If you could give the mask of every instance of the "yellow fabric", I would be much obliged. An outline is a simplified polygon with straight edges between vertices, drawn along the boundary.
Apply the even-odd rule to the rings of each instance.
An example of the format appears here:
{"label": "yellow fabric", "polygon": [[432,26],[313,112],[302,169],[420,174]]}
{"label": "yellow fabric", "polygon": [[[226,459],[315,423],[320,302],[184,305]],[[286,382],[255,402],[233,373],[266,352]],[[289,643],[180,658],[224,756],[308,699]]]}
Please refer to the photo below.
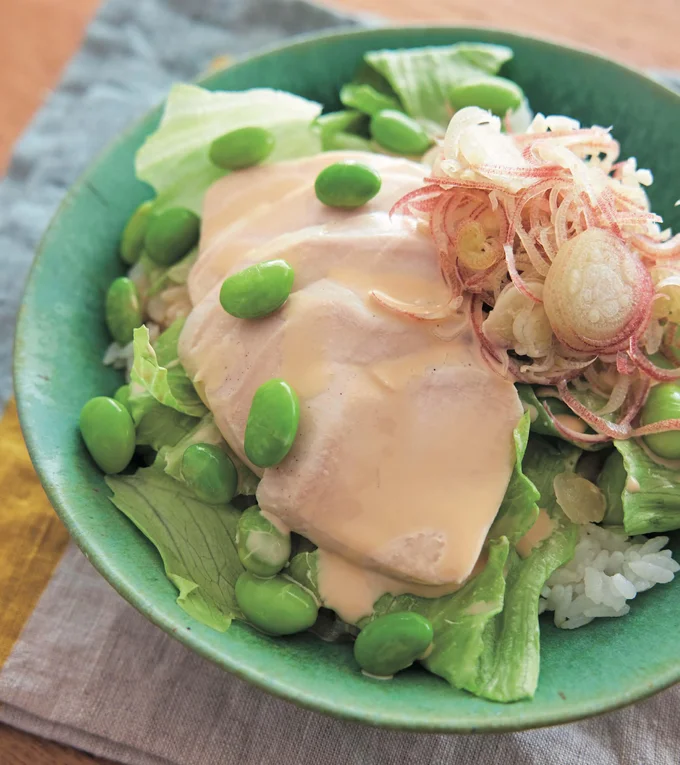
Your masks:
{"label": "yellow fabric", "polygon": [[11,400],[0,423],[0,668],[4,664],[46,585],[68,542],[68,533],[55,514],[43,490],[30,461],[20,429],[15,403]]}

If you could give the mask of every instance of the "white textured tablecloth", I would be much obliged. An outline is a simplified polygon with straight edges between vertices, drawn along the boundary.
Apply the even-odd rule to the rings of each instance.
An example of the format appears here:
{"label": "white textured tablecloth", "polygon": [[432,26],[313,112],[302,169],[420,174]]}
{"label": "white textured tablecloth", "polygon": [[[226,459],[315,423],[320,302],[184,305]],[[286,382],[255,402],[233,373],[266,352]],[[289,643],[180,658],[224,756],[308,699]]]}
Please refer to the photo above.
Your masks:
{"label": "white textured tablecloth", "polygon": [[[674,765],[680,764],[680,687],[626,710],[577,724],[531,732],[493,736],[448,736],[387,732],[323,717],[270,696],[219,670],[150,624],[111,589],[73,545],[61,561],[0,674],[0,721],[132,765],[389,765],[396,762],[417,765]],[[136,116],[161,99],[172,81],[193,78],[218,54],[237,55],[292,34],[355,22],[298,0],[109,0],[89,29],[84,47],[68,68],[64,80],[18,144],[8,175],[0,188],[0,410],[9,395],[10,334],[20,293],[37,241],[68,186],[100,147]]]}

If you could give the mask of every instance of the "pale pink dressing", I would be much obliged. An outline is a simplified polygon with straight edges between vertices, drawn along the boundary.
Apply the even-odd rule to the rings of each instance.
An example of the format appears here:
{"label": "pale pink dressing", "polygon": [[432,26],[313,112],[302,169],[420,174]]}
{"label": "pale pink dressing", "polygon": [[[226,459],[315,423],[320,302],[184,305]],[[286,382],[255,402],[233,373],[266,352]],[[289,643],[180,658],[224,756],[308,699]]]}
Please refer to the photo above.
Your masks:
{"label": "pale pink dressing", "polygon": [[541,508],[535,522],[532,526],[516,544],[516,549],[518,553],[522,558],[526,558],[544,541],[550,537],[554,530],[555,524],[546,511]]}
{"label": "pale pink dressing", "polygon": [[554,415],[556,421],[565,427],[579,433],[585,433],[587,429],[587,425],[582,419],[575,415],[563,413]]}
{"label": "pale pink dressing", "polygon": [[533,405],[522,401],[523,411],[529,413],[530,420],[533,424],[538,418],[538,412],[537,408]]}
{"label": "pale pink dressing", "polygon": [[641,488],[638,480],[632,476],[628,476],[628,477],[625,483],[625,489],[630,493],[635,493],[639,492]]}
{"label": "pale pink dressing", "polygon": [[[432,324],[406,319],[378,306],[369,294],[373,289],[418,304],[441,305],[447,295],[432,242],[410,220],[386,215],[395,200],[422,181],[423,168],[407,161],[369,155],[364,161],[377,167],[383,179],[382,191],[366,209],[346,213],[322,207],[313,194],[313,182],[321,167],[343,156],[321,156],[228,176],[207,192],[200,256],[189,280],[194,307],[180,340],[180,358],[200,388],[227,442],[242,458],[245,425],[254,390],[269,378],[283,377],[296,389],[301,403],[300,427],[292,451],[280,465],[262,471],[256,499],[268,516],[309,538],[320,547],[319,576],[322,601],[352,622],[367,613],[383,592],[413,592],[421,586],[432,595],[453,591],[474,572],[487,533],[505,492],[513,467],[512,431],[523,411],[513,385],[490,372],[468,327],[452,340],[439,339]],[[294,290],[284,307],[270,317],[249,323],[227,315],[218,304],[219,285],[230,272],[273,257],[284,257],[296,270]],[[240,199],[236,186],[255,202],[254,211]]]}
{"label": "pale pink dressing", "polygon": [[[430,598],[438,597],[457,591],[464,583],[453,583],[442,585],[427,585],[391,577],[371,569],[357,565],[340,555],[320,548],[318,558],[318,584],[322,602],[326,606],[332,608],[345,622],[355,623],[372,612],[374,603],[383,595],[388,593],[394,596],[409,594]],[[486,555],[481,555],[478,559],[471,576],[479,572],[486,562]],[[471,614],[476,613],[477,606],[481,607],[480,614],[488,604],[475,604],[468,610]]]}

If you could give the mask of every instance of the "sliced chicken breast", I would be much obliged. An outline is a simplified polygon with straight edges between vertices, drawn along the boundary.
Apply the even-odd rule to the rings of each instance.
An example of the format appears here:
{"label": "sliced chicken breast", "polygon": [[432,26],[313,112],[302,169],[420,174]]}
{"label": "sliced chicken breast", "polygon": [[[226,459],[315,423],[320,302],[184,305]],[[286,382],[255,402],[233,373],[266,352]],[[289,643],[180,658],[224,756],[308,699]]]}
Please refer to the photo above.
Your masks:
{"label": "sliced chicken breast", "polygon": [[[180,358],[210,407],[227,442],[245,460],[242,438],[255,389],[272,377],[286,378],[301,398],[301,420],[294,447],[281,464],[262,471],[257,496],[260,507],[323,548],[359,564],[402,580],[436,585],[463,582],[472,572],[508,484],[514,461],[512,433],[523,411],[513,385],[490,371],[468,326],[450,340],[451,328],[410,319],[381,307],[369,294],[377,289],[408,303],[437,306],[449,298],[432,241],[412,220],[386,214],[397,198],[422,182],[423,167],[406,161],[370,155],[363,159],[381,172],[384,189],[371,205],[354,212],[328,210],[316,200],[312,184],[321,167],[339,157],[321,156],[228,176],[209,190],[200,257],[189,282],[194,306],[180,339]],[[227,315],[218,301],[222,279],[250,264],[275,258],[285,258],[295,269],[293,292],[284,307],[267,318],[247,322]],[[239,189],[244,189],[259,204],[238,207]]]}

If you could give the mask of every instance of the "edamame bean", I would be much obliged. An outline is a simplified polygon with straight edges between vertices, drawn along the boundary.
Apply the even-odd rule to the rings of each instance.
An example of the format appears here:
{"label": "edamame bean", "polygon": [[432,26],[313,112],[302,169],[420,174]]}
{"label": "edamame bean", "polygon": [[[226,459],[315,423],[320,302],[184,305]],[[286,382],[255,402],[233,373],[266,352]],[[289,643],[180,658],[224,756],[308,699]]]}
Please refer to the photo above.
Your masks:
{"label": "edamame bean", "polygon": [[129,411],[130,385],[128,384],[124,384],[118,388],[114,394],[114,400],[121,404]]}
{"label": "edamame bean", "polygon": [[137,208],[128,221],[122,235],[120,249],[120,254],[123,261],[130,265],[136,263],[142,253],[146,231],[153,207],[153,201],[146,201]]}
{"label": "edamame bean", "polygon": [[294,269],[285,261],[279,259],[253,265],[225,279],[220,290],[220,302],[225,311],[235,317],[245,319],[261,318],[272,313],[282,306],[288,298],[294,281]]}
{"label": "edamame bean", "polygon": [[[648,425],[663,420],[680,418],[680,385],[673,383],[661,383],[652,387],[642,410],[641,417],[641,425]],[[644,439],[648,447],[657,455],[666,459],[680,459],[680,431],[671,431],[645,436]]]}
{"label": "edamame bean", "polygon": [[182,455],[181,474],[185,483],[201,501],[211,504],[222,504],[230,502],[236,494],[238,479],[237,471],[232,461],[226,453],[215,445],[203,443],[189,445]]}
{"label": "edamame bean", "polygon": [[291,558],[289,563],[286,567],[286,575],[300,584],[307,590],[311,592],[317,600],[321,600],[319,593],[319,554],[317,550],[312,551],[301,552]]}
{"label": "edamame bean", "polygon": [[266,579],[260,578],[249,572],[244,572],[238,578],[235,587],[235,595],[237,603],[247,620],[254,626],[262,631],[272,635],[287,635],[300,632],[312,626],[317,619],[318,607],[312,595],[300,585],[280,575]]}
{"label": "edamame bean", "polygon": [[[649,360],[654,364],[664,369],[672,369],[677,365],[674,363],[660,352],[658,352],[649,356]],[[675,340],[672,342],[676,342]]]}
{"label": "edamame bean", "polygon": [[459,85],[452,89],[449,94],[449,100],[452,107],[457,110],[469,106],[476,106],[490,111],[496,115],[502,117],[509,111],[515,111],[520,105],[524,95],[522,89],[514,82],[503,77],[489,76],[470,80]]}
{"label": "edamame bean", "polygon": [[132,458],[135,448],[135,427],[129,412],[120,402],[108,397],[95,397],[87,402],[81,411],[79,423],[81,433],[88,451],[99,467],[107,474],[119,473],[126,468]]}
{"label": "edamame bean", "polygon": [[209,156],[211,162],[222,169],[229,170],[243,169],[263,162],[273,151],[275,144],[274,135],[267,129],[260,127],[244,127],[230,132],[213,141],[210,147]]}
{"label": "edamame bean", "polygon": [[138,290],[134,282],[126,277],[119,277],[113,281],[107,292],[105,307],[105,317],[110,334],[119,345],[126,345],[133,340],[133,330],[142,324],[142,318],[141,307]]}
{"label": "edamame bean", "polygon": [[301,552],[293,556],[285,570],[286,576],[296,581],[308,590],[319,600],[318,575],[318,550],[310,551]]}
{"label": "edamame bean", "polygon": [[354,150],[372,152],[371,143],[365,138],[355,133],[367,119],[366,115],[354,110],[345,110],[323,114],[313,122],[314,129],[318,129],[321,139],[323,151],[342,150]]}
{"label": "edamame bean", "polygon": [[338,131],[327,136],[324,140],[323,147],[325,151],[356,151],[373,152],[372,146],[369,140],[359,135],[353,134],[348,132]]}
{"label": "edamame bean", "polygon": [[299,422],[299,402],[294,390],[283,379],[273,379],[260,386],[254,395],[246,426],[244,440],[244,449],[249,461],[260,467],[270,467],[282,461],[292,447],[296,435]]}
{"label": "edamame bean", "polygon": [[365,204],[377,195],[381,187],[381,177],[376,171],[367,165],[352,161],[342,161],[330,165],[320,172],[315,182],[315,190],[317,198],[324,204],[328,206],[349,209],[355,209]]}
{"label": "edamame bean", "polygon": [[433,641],[433,628],[428,619],[414,612],[402,612],[384,615],[367,624],[361,631],[354,644],[354,655],[357,662],[364,672],[379,677],[389,677],[411,665],[414,661],[426,655]]}
{"label": "edamame bean", "polygon": [[419,123],[401,112],[394,110],[384,110],[372,116],[370,124],[370,133],[374,140],[381,146],[391,152],[411,156],[418,156],[423,154],[432,144],[430,137]]}
{"label": "edamame bean", "polygon": [[361,127],[365,119],[365,115],[355,110],[347,110],[326,113],[321,115],[314,121],[313,125],[320,129],[322,136],[326,132],[334,132],[355,131]]}
{"label": "edamame bean", "polygon": [[276,575],[284,566],[291,554],[291,541],[289,532],[280,530],[267,518],[262,514],[258,506],[253,506],[244,510],[238,521],[236,539],[239,558],[246,569],[259,577],[270,577]]}
{"label": "edamame bean", "polygon": [[358,84],[352,83],[342,86],[340,93],[340,100],[344,106],[357,110],[366,114],[371,115],[384,110],[392,110],[399,111],[399,102],[394,97],[380,92],[368,84]]}
{"label": "edamame bean", "polygon": [[185,208],[178,207],[168,209],[151,217],[148,223],[144,241],[144,248],[150,259],[159,266],[169,266],[180,260],[198,243],[200,232],[200,218],[192,211]]}

